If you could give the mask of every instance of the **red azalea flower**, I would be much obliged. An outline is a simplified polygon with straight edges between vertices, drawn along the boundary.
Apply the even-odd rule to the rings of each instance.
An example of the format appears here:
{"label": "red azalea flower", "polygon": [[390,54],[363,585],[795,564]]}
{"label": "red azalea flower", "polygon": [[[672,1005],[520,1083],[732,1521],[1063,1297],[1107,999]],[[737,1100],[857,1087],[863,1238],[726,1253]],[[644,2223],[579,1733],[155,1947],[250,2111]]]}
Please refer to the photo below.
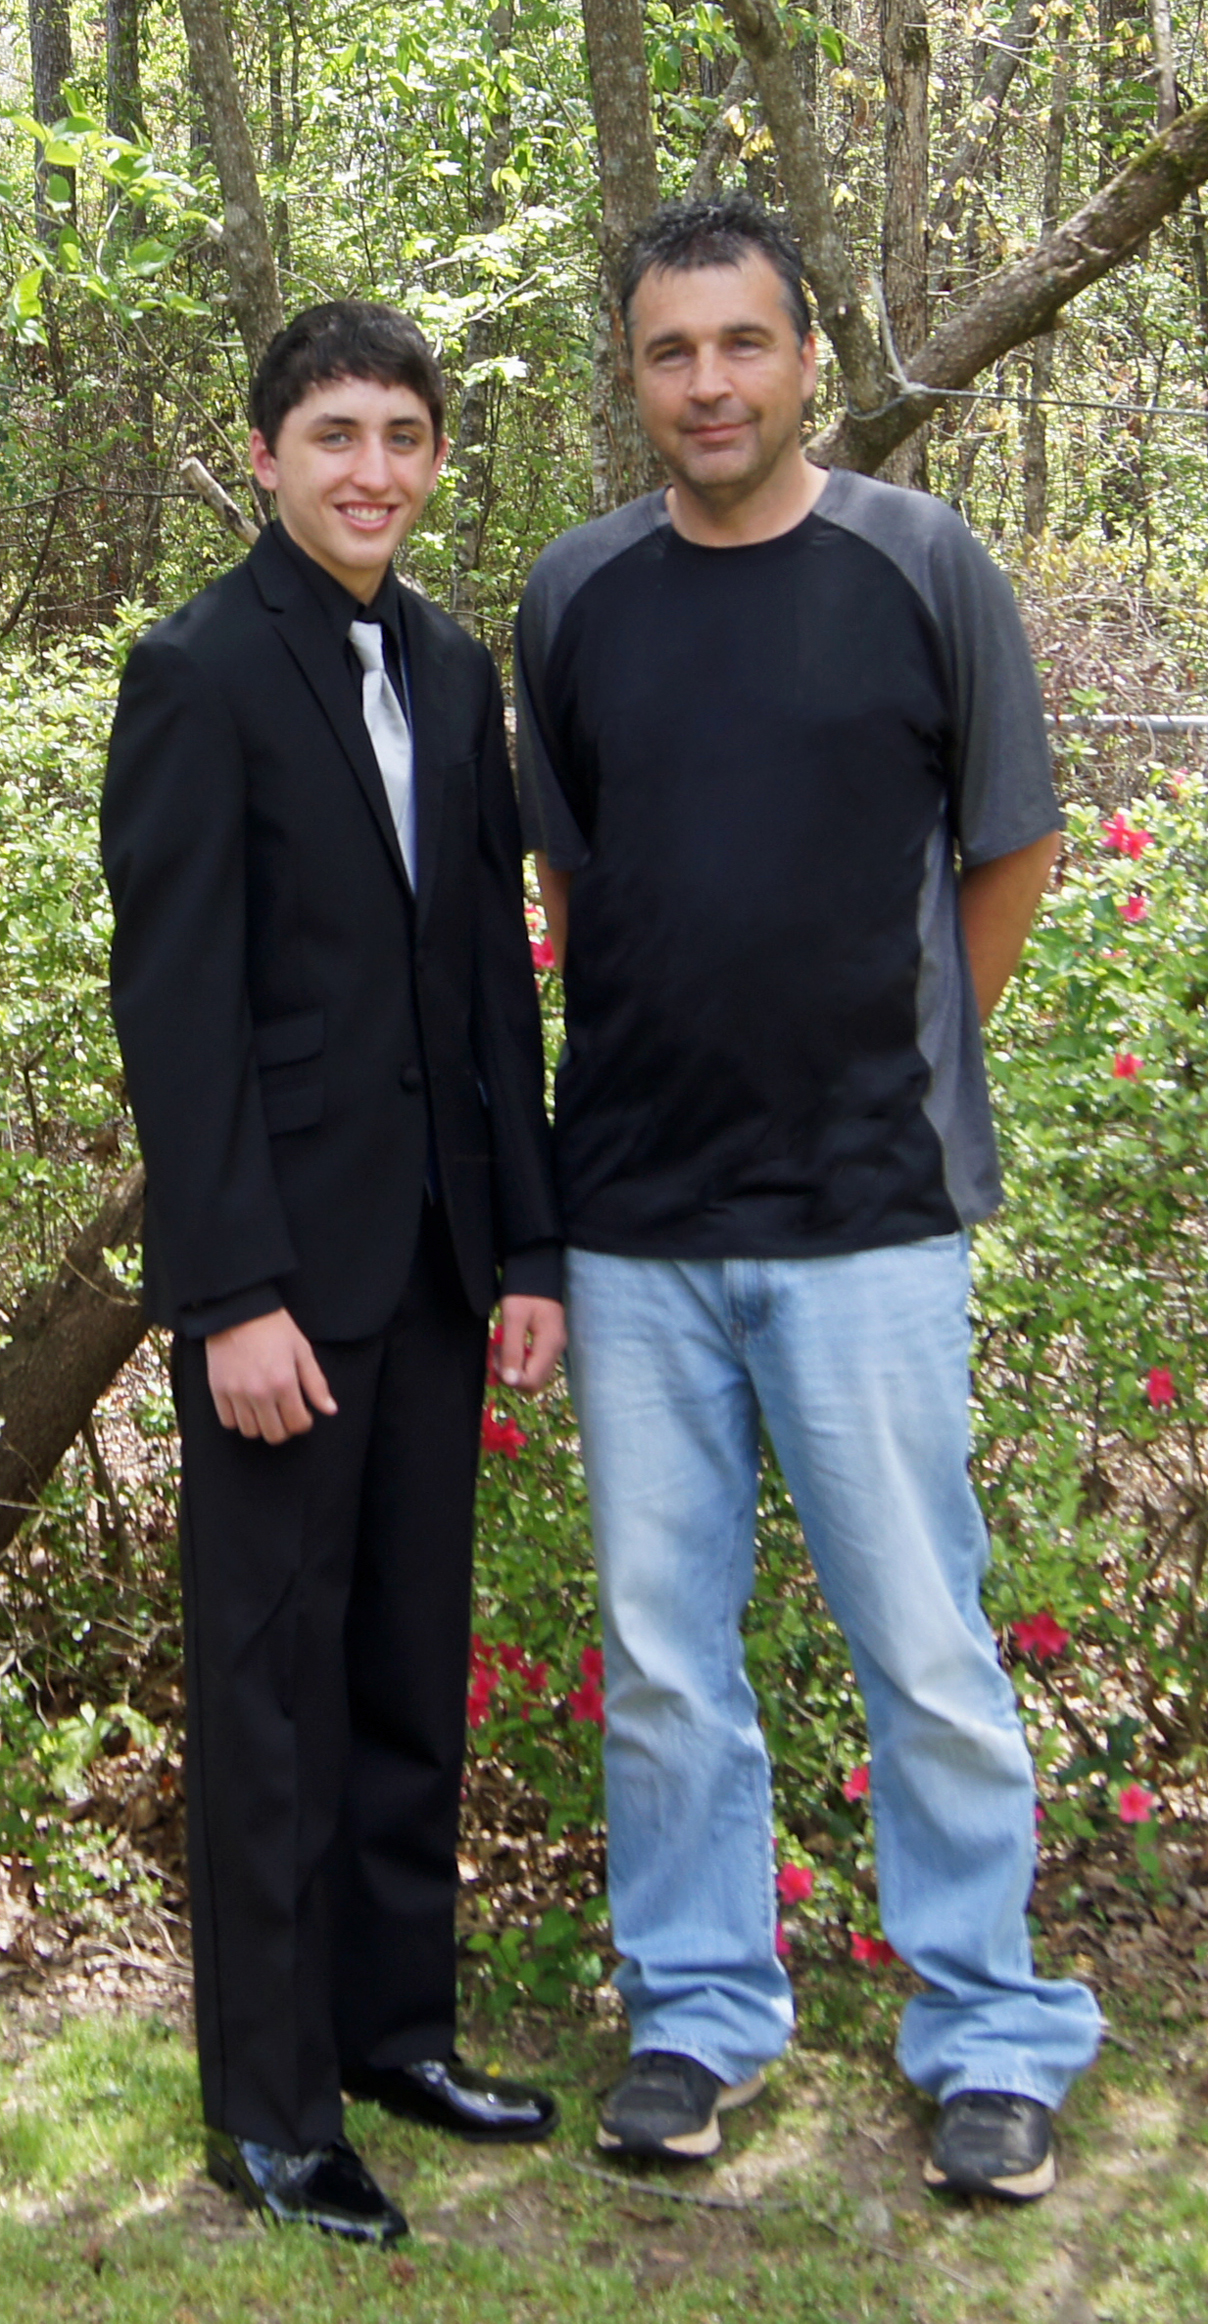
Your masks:
{"label": "red azalea flower", "polygon": [[586,1647],[580,1657],[580,1673],[584,1678],[602,1683],[604,1676],[604,1657],[602,1649],[595,1647]]}
{"label": "red azalea flower", "polygon": [[494,1665],[496,1658],[496,1651],[493,1645],[486,1641],[477,1633],[473,1633],[471,1640],[471,1652],[472,1662],[489,1668]]}
{"label": "red azalea flower", "polygon": [[548,1676],[548,1662],[540,1661],[528,1666],[523,1673],[523,1683],[527,1691],[534,1694],[539,1694],[544,1690]]}
{"label": "red azalea flower", "polygon": [[1141,893],[1133,892],[1123,902],[1120,907],[1122,916],[1127,923],[1138,924],[1146,919],[1148,912],[1148,905],[1145,897]]}
{"label": "red azalea flower", "polygon": [[539,940],[530,939],[530,948],[534,971],[540,974],[555,967],[556,963],[554,949],[551,940],[547,936]]}
{"label": "red azalea flower", "polygon": [[1168,1367],[1152,1367],[1147,1375],[1146,1392],[1150,1405],[1156,1409],[1173,1405],[1176,1395],[1172,1373]]}
{"label": "red azalea flower", "polygon": [[491,1405],[484,1408],[482,1419],[481,1441],[483,1450],[489,1453],[500,1452],[509,1460],[516,1460],[528,1439],[515,1420],[509,1417],[500,1419]]}
{"label": "red azalea flower", "polygon": [[776,1881],[777,1892],[786,1905],[807,1901],[812,1894],[814,1886],[814,1872],[809,1866],[789,1864],[779,1870]]}
{"label": "red azalea flower", "polygon": [[895,1951],[886,1939],[871,1937],[853,1930],[850,1941],[852,1958],[859,1963],[870,1966],[887,1966],[897,1958]]}
{"label": "red azalea flower", "polygon": [[526,1657],[523,1649],[516,1645],[501,1643],[498,1649],[498,1659],[503,1668],[509,1672],[514,1673],[525,1669]]}
{"label": "red azalea flower", "polygon": [[1123,1787],[1118,1798],[1118,1812],[1120,1820],[1127,1824],[1144,1824],[1151,1820],[1155,1803],[1155,1796],[1138,1783],[1134,1782]]}
{"label": "red azalea flower", "polygon": [[487,1351],[486,1368],[486,1376],[489,1383],[496,1384],[500,1380],[499,1363],[499,1353],[502,1344],[503,1332],[502,1323],[498,1323],[490,1334]]}
{"label": "red azalea flower", "polygon": [[476,1729],[484,1724],[490,1713],[492,1695],[499,1683],[498,1673],[481,1664],[475,1668],[467,1700],[467,1720],[469,1725]]}
{"label": "red azalea flower", "polygon": [[591,1678],[586,1678],[582,1687],[571,1691],[567,1699],[572,1720],[578,1723],[594,1723],[603,1728],[605,1724],[604,1699],[599,1683]]}
{"label": "red azalea flower", "polygon": [[1069,1642],[1070,1632],[1059,1625],[1048,1611],[1010,1625],[1019,1650],[1032,1653],[1039,1662],[1057,1656]]}
{"label": "red azalea flower", "polygon": [[1142,1065],[1142,1059],[1136,1054],[1129,1051],[1117,1052],[1113,1066],[1113,1076],[1120,1078],[1135,1079],[1139,1075]]}
{"label": "red azalea flower", "polygon": [[844,1782],[842,1788],[845,1799],[853,1803],[869,1794],[870,1786],[870,1767],[867,1762],[853,1770]]}
{"label": "red azalea flower", "polygon": [[776,1924],[775,1937],[775,1950],[779,1958],[785,1959],[791,1955],[791,1941],[779,1919]]}

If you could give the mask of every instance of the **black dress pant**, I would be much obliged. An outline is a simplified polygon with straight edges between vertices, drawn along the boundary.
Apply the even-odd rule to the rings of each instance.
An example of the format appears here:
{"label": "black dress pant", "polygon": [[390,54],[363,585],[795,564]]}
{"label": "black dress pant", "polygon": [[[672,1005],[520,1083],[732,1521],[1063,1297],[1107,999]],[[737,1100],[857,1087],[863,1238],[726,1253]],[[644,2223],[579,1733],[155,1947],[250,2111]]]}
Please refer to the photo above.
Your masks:
{"label": "black dress pant", "polygon": [[341,2135],[341,2073],[448,2055],[454,2042],[456,1854],[468,1652],[473,1501],[483,1385],[486,1325],[466,1305],[442,1209],[427,1204],[411,1278],[395,1319],[371,1340],[315,1348],[340,1411],[279,1447],[222,1428],[207,1386],[204,1343],[177,1340],[174,1356],[183,1463],[181,1540],[188,1694],[187,1787],[197,2025],[204,2111],[209,2125],[297,2153]]}

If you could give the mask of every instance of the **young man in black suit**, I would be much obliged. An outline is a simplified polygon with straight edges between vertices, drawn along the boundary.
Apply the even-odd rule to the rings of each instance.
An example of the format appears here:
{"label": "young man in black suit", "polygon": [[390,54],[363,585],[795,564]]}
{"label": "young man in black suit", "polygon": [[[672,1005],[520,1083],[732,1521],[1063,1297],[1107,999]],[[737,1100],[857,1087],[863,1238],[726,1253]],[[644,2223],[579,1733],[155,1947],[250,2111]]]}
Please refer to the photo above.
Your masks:
{"label": "young man in black suit", "polygon": [[140,640],[123,675],[103,804],[103,850],[115,908],[112,1001],[148,1174],[144,1293],[151,1319],[171,1326],[183,1452],[181,1540],[189,1698],[188,1780],[198,2038],[211,2174],[253,2206],[369,2241],[391,2242],[406,2225],[342,2137],[341,2089],[477,2138],[540,2138],[554,2122],[551,2099],[471,2070],[454,2052],[456,1844],[468,1645],[471,1522],[488,1316],[502,1265],[503,1378],[528,1390],[547,1380],[562,1348],[558,1227],[547,1149],[540,1033],[522,903],[519,842],[497,679],[487,652],[393,575],[390,559],[421,511],[445,458],[442,381],[422,335],[394,309],[348,301],[308,310],[272,342],[253,385],[251,463],[279,511],[247,560]]}

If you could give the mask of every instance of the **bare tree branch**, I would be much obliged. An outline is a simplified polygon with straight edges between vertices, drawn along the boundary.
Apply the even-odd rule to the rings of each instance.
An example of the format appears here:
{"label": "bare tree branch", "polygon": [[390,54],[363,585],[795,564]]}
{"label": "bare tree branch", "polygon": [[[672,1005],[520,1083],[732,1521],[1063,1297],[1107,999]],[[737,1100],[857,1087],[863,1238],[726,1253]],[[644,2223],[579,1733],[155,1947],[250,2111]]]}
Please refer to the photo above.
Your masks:
{"label": "bare tree branch", "polygon": [[248,518],[213,475],[196,456],[188,456],[181,462],[180,473],[188,484],[219,517],[225,526],[249,547],[254,546],[259,537],[261,525]]}
{"label": "bare tree branch", "polygon": [[754,89],[754,79],[745,57],[737,62],[718,104],[718,109],[703,141],[694,172],[686,190],[685,199],[695,202],[711,198],[716,188],[721,165],[740,140],[731,118],[733,111],[748,101]]}
{"label": "bare tree branch", "polygon": [[931,218],[932,241],[948,242],[954,237],[969,194],[976,181],[978,169],[996,129],[1010,84],[1032,45],[1048,0],[1017,0],[1013,13],[991,50],[983,76],[970,107],[967,131],[945,168]]}
{"label": "bare tree branch", "polygon": [[[1051,327],[1060,311],[1085,288],[1134,254],[1149,236],[1208,175],[1208,107],[1205,103],[1188,112],[1138,154],[1074,216],[1021,259],[994,275],[968,303],[934,332],[910,366],[911,379],[925,389],[963,389],[997,358]],[[851,409],[812,443],[809,454],[820,463],[873,473],[891,450],[938,408],[943,396],[922,394],[886,398],[880,412]]]}

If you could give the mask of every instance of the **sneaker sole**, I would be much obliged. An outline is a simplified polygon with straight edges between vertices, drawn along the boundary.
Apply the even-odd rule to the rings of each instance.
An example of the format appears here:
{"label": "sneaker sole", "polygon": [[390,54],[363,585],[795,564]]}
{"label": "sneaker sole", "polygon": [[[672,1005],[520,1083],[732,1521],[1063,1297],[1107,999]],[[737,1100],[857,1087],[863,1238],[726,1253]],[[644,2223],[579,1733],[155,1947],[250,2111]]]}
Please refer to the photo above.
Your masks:
{"label": "sneaker sole", "polygon": [[678,2159],[704,2159],[716,2153],[722,2144],[718,2115],[752,2101],[765,2086],[765,2074],[760,2070],[747,2081],[739,2085],[720,2087],[709,2121],[698,2130],[660,2139],[652,2134],[623,2135],[600,2126],[597,2132],[597,2146],[602,2150],[656,2158],[662,2156]]}
{"label": "sneaker sole", "polygon": [[1001,2199],[1017,2202],[1033,2201],[1049,2193],[1056,2183],[1056,2161],[1051,2150],[1032,2172],[1011,2175],[996,2179],[971,2174],[967,2177],[957,2177],[945,2172],[930,2159],[923,2166],[924,2183],[930,2188],[968,2194],[991,2194]]}

